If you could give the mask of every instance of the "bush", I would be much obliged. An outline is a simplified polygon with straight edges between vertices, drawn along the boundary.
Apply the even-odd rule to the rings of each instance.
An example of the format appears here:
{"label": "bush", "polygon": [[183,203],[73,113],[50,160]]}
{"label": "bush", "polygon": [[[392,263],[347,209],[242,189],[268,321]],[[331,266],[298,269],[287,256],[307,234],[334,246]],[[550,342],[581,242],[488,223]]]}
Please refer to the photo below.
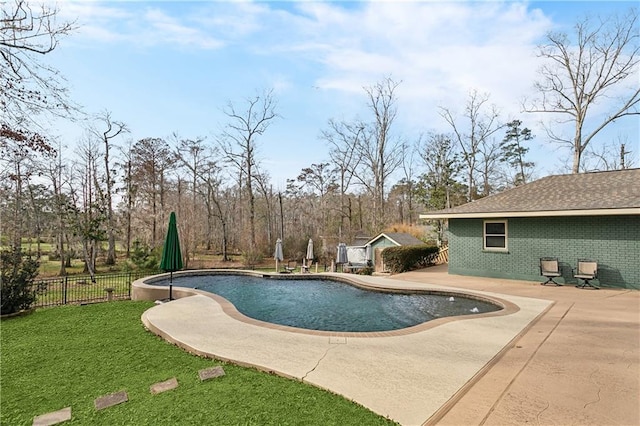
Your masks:
{"label": "bush", "polygon": [[422,268],[432,265],[439,250],[437,246],[419,245],[414,246],[409,246],[391,247],[385,248],[382,252],[383,259],[388,269],[393,273],[399,273]]}
{"label": "bush", "polygon": [[1,295],[0,314],[5,315],[29,309],[35,301],[36,297],[35,293],[32,288],[33,281],[38,274],[39,262],[23,252],[18,247],[13,249],[5,250],[0,252],[0,269]]}
{"label": "bush", "polygon": [[262,254],[256,251],[247,251],[242,253],[242,257],[243,263],[246,266],[254,266],[261,263],[263,259]]}
{"label": "bush", "polygon": [[139,269],[153,271],[159,269],[160,257],[157,252],[157,250],[151,250],[150,247],[144,244],[138,240],[134,240],[132,246],[132,250],[130,254],[130,261]]}
{"label": "bush", "polygon": [[372,275],[374,271],[374,268],[371,266],[367,266],[357,271],[357,274],[362,275]]}

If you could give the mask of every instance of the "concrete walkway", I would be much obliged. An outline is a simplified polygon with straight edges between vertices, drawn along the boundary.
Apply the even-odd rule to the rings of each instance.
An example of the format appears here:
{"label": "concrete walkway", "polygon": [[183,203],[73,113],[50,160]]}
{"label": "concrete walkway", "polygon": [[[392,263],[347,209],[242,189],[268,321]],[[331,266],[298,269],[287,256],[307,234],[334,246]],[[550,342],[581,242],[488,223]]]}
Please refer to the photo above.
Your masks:
{"label": "concrete walkway", "polygon": [[497,297],[520,308],[507,315],[487,316],[442,322],[436,326],[418,328],[409,333],[361,335],[297,333],[245,320],[220,298],[197,295],[156,306],[143,314],[143,321],[151,330],[193,352],[256,367],[329,389],[405,425],[437,424],[522,424],[536,421],[545,424],[640,424],[638,411],[639,333],[640,292],[544,287],[537,283],[452,276],[441,267],[389,277],[363,277],[369,285],[391,288],[426,289],[465,289],[481,295]]}

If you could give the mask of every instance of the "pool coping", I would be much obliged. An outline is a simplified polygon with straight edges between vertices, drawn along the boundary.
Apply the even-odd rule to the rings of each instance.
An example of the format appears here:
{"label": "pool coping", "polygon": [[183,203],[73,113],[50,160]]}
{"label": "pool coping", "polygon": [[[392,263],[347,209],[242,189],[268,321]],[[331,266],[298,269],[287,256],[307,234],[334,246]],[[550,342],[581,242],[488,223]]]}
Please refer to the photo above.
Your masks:
{"label": "pool coping", "polygon": [[[450,321],[408,334],[377,336],[370,333],[367,337],[301,333],[249,323],[232,317],[215,298],[177,287],[173,290],[178,300],[154,306],[142,315],[142,321],[148,329],[169,341],[195,354],[254,368],[305,382],[341,395],[402,424],[431,424],[439,418],[444,410],[467,392],[537,320],[551,308],[554,301],[479,291],[465,291],[445,286],[366,276],[358,279],[373,287],[384,287],[397,290],[437,290],[501,298],[521,308],[509,315],[467,317],[459,321]],[[138,285],[133,294],[140,297],[140,291],[159,291]],[[165,297],[168,290],[164,289],[160,297]]]}
{"label": "pool coping", "polygon": [[[243,314],[227,299],[219,295],[202,290],[187,287],[173,286],[173,290],[179,295],[176,299],[198,294],[208,297],[216,301],[227,315],[239,321],[259,326],[288,332],[324,336],[363,338],[399,336],[424,331],[454,321],[470,320],[478,318],[497,316],[511,315],[520,309],[516,304],[500,297],[482,295],[475,292],[464,291],[457,289],[402,289],[381,285],[373,285],[355,277],[347,277],[333,273],[293,274],[260,273],[253,271],[244,271],[224,269],[205,269],[194,271],[182,271],[175,273],[173,277],[186,276],[215,275],[244,275],[270,279],[285,280],[321,280],[326,279],[350,285],[367,290],[393,293],[414,294],[434,294],[455,297],[464,297],[495,304],[502,308],[498,311],[438,318],[412,326],[394,330],[367,332],[352,332],[330,331],[306,329],[272,323],[252,318]],[[165,293],[168,286],[149,285],[150,282],[166,281],[168,274],[160,274],[139,279],[132,284],[132,300],[140,300],[139,290],[162,288]]]}

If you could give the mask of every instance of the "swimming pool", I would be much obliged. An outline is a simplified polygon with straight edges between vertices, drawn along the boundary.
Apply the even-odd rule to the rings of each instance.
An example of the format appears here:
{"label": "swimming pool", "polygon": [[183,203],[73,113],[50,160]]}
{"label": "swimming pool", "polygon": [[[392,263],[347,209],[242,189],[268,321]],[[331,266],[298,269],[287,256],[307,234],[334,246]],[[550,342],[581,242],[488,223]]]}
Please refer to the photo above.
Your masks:
{"label": "swimming pool", "polygon": [[[289,277],[282,279],[235,274],[231,275],[214,274],[210,275],[192,275],[173,277],[173,287],[192,288],[216,294],[223,297],[233,304],[238,311],[250,318],[275,324],[311,330],[342,332],[369,332],[398,330],[439,318],[499,311],[502,307],[488,301],[457,295],[430,293],[406,293],[373,291],[326,278],[300,279]],[[170,283],[166,280],[155,281],[151,284],[166,286]]]}

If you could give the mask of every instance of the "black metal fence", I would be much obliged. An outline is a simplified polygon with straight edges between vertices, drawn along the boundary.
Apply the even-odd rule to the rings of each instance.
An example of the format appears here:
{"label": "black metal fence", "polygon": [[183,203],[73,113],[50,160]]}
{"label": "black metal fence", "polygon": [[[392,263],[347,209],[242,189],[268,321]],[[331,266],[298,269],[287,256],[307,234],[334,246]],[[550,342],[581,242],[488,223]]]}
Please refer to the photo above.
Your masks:
{"label": "black metal fence", "polygon": [[36,301],[32,306],[36,308],[69,304],[93,303],[103,301],[131,299],[131,283],[138,279],[152,274],[148,272],[136,271],[132,272],[94,275],[72,276],[50,278],[35,280],[32,286],[36,296]]}

